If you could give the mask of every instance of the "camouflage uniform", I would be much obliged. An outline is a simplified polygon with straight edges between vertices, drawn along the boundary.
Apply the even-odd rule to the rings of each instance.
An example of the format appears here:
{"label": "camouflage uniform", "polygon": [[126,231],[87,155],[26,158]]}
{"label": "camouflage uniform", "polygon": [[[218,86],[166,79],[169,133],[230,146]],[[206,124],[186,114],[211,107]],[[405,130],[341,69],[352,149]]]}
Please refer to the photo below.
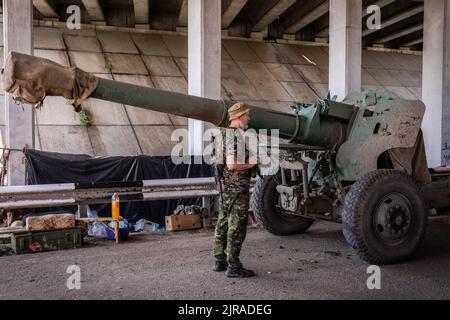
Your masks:
{"label": "camouflage uniform", "polygon": [[[225,164],[222,169],[222,187],[221,208],[216,227],[215,234],[214,255],[217,260],[222,261],[227,260],[230,266],[238,267],[242,267],[239,257],[242,245],[245,239],[246,235],[248,219],[250,179],[252,173],[252,169],[241,171],[230,171]],[[230,144],[230,138],[235,138],[224,135],[224,158],[232,152],[227,148]],[[234,147],[234,155],[238,148],[236,138],[231,143]],[[245,152],[245,158],[248,159],[248,150],[246,147]],[[223,129],[222,134],[226,134]]]}

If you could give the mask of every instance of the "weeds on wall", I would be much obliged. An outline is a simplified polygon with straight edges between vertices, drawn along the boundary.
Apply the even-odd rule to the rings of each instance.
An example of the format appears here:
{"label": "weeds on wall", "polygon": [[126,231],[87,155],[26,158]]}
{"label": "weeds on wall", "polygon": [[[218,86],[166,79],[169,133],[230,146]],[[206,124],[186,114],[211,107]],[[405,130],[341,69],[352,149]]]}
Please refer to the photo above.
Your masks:
{"label": "weeds on wall", "polygon": [[88,112],[84,107],[81,107],[79,114],[80,120],[81,125],[86,128],[88,128],[90,124]]}
{"label": "weeds on wall", "polygon": [[111,62],[108,58],[105,58],[106,64],[105,62],[105,67],[109,73],[112,73],[113,66]]}
{"label": "weeds on wall", "polygon": [[231,92],[230,92],[226,89],[224,87],[224,92],[226,97],[230,100],[233,101],[234,99],[234,98]]}
{"label": "weeds on wall", "polygon": [[[79,112],[78,113],[80,118],[80,122],[82,126],[86,128],[89,127],[90,123],[89,117],[88,110],[81,106],[81,108]],[[67,99],[66,104],[69,105],[73,106],[74,100],[68,100]]]}

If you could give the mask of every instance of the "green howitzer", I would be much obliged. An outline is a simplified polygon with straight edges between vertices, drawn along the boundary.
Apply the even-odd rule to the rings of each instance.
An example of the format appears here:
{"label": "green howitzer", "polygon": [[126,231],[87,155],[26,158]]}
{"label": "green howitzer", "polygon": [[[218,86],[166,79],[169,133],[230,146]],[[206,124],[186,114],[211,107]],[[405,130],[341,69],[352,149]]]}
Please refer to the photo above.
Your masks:
{"label": "green howitzer", "polygon": [[[418,248],[425,233],[428,212],[449,206],[448,187],[450,173],[430,171],[427,167],[423,138],[420,129],[425,110],[424,104],[420,101],[404,100],[392,93],[369,90],[362,93],[351,93],[341,103],[329,98],[311,104],[297,103],[291,113],[277,111],[251,106],[249,127],[253,129],[279,130],[279,136],[287,141],[280,146],[280,167],[277,174],[257,179],[251,202],[252,209],[264,228],[277,235],[290,235],[304,232],[318,219],[342,222],[345,238],[363,259],[373,264],[386,264],[403,260],[411,256]],[[207,122],[219,127],[228,127],[227,111],[236,101],[214,100],[166,91],[100,78],[76,68],[68,69],[48,60],[11,52],[6,61],[3,72],[4,88],[19,101],[40,105],[46,96],[63,96],[72,101],[75,108],[79,109],[82,102],[88,98],[95,98]],[[446,192],[435,192],[442,189]]]}

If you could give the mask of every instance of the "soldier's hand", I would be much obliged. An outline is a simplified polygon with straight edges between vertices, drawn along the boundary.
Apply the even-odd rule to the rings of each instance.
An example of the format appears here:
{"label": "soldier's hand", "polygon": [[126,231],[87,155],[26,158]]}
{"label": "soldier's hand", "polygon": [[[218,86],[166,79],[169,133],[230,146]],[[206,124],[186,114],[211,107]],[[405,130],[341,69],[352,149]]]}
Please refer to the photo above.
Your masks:
{"label": "soldier's hand", "polygon": [[258,165],[254,166],[252,169],[251,176],[252,178],[256,178],[256,177],[260,176],[260,170]]}

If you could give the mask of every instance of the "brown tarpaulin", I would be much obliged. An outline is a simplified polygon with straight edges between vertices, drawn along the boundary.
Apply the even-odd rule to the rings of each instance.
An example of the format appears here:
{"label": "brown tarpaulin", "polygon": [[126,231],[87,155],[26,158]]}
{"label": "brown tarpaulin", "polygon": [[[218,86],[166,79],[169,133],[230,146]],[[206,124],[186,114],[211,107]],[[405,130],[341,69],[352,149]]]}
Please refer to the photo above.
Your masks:
{"label": "brown tarpaulin", "polygon": [[41,106],[46,96],[61,96],[73,101],[72,103],[76,111],[79,111],[81,103],[93,93],[98,85],[99,79],[95,76],[76,68],[67,68],[47,59],[43,59],[28,55],[14,52],[11,52],[6,59],[4,69],[2,70],[4,87],[7,92],[11,93],[16,101],[23,103],[27,103]]}

